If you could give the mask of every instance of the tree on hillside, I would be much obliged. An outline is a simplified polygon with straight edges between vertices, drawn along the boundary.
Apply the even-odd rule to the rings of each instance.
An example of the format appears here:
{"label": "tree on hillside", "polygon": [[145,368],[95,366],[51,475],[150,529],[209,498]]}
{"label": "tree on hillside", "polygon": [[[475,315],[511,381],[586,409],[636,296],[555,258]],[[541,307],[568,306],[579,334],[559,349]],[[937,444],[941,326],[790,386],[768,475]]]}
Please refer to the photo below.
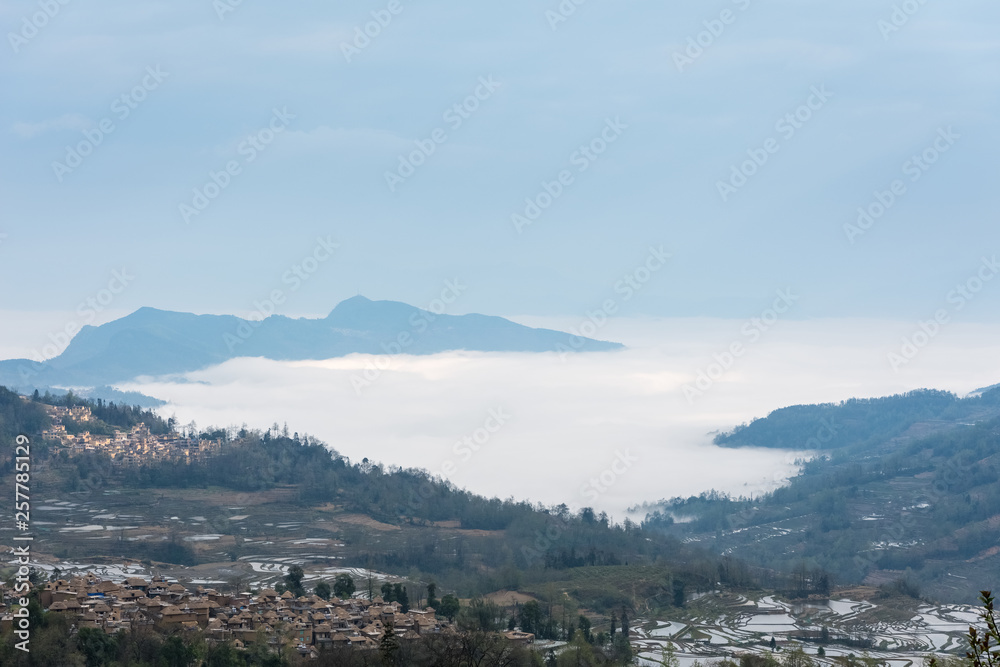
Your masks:
{"label": "tree on hillside", "polygon": [[160,648],[160,656],[168,667],[187,667],[192,664],[196,657],[194,647],[184,641],[182,637],[175,635],[166,640]]}
{"label": "tree on hillside", "polygon": [[685,603],[685,583],[679,579],[674,579],[672,583],[673,601],[673,605],[676,607],[683,607]]}
{"label": "tree on hillside", "polygon": [[331,588],[329,584],[325,581],[320,581],[316,586],[314,590],[315,594],[321,598],[325,600],[329,600],[331,593]]}
{"label": "tree on hillside", "polygon": [[408,611],[409,607],[408,600],[408,596],[405,589],[401,583],[398,583],[393,586],[393,600],[397,602],[402,606],[405,606],[404,613]]}
{"label": "tree on hillside", "polygon": [[471,599],[468,606],[460,612],[458,624],[462,629],[485,632],[497,632],[505,629],[507,620],[505,608],[491,601],[479,597]]}
{"label": "tree on hillside", "polygon": [[356,589],[354,580],[348,573],[341,573],[336,576],[333,589],[335,595],[342,599],[347,599],[352,597]]}
{"label": "tree on hillside", "polygon": [[391,622],[386,624],[383,635],[379,643],[379,648],[384,664],[389,665],[395,664],[395,658],[400,649],[399,639],[395,636],[393,624]]}
{"label": "tree on hillside", "polygon": [[427,601],[426,606],[433,609],[437,610],[439,605],[439,601],[436,597],[436,591],[437,585],[432,581],[427,584]]}
{"label": "tree on hillside", "polygon": [[520,609],[519,615],[520,627],[525,632],[535,634],[540,634],[541,626],[542,614],[538,601],[532,600],[523,605]]}
{"label": "tree on hillside", "polygon": [[450,621],[454,620],[460,610],[460,603],[457,597],[451,594],[449,594],[444,596],[441,600],[439,613],[444,616]]}
{"label": "tree on hillside", "polygon": [[782,667],[815,667],[815,661],[807,655],[801,645],[796,645],[793,649],[786,651],[782,661]]}
{"label": "tree on hillside", "polygon": [[304,576],[304,570],[298,565],[292,565],[284,576],[284,580],[287,590],[297,597],[305,595],[305,591],[302,585],[302,580]]}
{"label": "tree on hillside", "polygon": [[115,638],[107,634],[102,630],[94,628],[80,628],[76,638],[77,648],[83,654],[87,667],[98,667],[107,663],[115,657],[117,645]]}
{"label": "tree on hillside", "polygon": [[663,667],[680,667],[680,661],[676,656],[674,647],[672,642],[667,642],[662,652],[662,658],[659,664]]}

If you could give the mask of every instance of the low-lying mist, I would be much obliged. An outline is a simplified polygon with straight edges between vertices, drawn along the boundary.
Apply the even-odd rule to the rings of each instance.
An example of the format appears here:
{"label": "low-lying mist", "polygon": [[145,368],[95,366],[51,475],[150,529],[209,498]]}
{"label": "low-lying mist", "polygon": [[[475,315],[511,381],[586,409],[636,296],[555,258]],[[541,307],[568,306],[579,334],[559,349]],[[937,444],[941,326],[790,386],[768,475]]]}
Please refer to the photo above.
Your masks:
{"label": "low-lying mist", "polygon": [[[886,395],[928,386],[964,393],[998,381],[998,325],[953,325],[939,332],[904,363],[890,364],[887,354],[900,351],[903,337],[913,337],[914,324],[865,320],[820,320],[772,323],[765,331],[738,320],[612,320],[596,336],[623,342],[630,347],[618,352],[578,354],[533,354],[456,352],[426,356],[358,356],[297,363],[243,358],[171,380],[153,379],[124,386],[170,401],[161,411],[185,424],[195,420],[199,428],[245,424],[258,429],[287,423],[290,430],[318,437],[356,462],[366,457],[386,464],[422,468],[480,494],[599,509],[621,519],[629,505],[716,489],[740,496],[773,489],[797,471],[796,462],[818,443],[805,440],[798,451],[722,449],[711,444],[712,434],[787,405]],[[522,323],[573,330],[580,322],[519,318]]]}

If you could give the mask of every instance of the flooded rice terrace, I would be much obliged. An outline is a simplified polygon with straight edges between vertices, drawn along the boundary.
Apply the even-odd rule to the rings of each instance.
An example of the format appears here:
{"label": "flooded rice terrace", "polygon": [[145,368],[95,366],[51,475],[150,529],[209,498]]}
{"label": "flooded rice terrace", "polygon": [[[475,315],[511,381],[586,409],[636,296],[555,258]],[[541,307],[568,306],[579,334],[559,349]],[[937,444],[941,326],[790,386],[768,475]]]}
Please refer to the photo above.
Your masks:
{"label": "flooded rice terrace", "polygon": [[[844,599],[802,603],[787,603],[769,596],[756,601],[737,595],[714,592],[701,597],[692,607],[701,610],[685,620],[638,620],[632,631],[633,643],[642,665],[660,665],[668,645],[672,647],[681,667],[747,652],[768,653],[773,637],[776,657],[799,646],[817,663],[832,665],[842,656],[868,656],[893,667],[910,667],[920,664],[928,653],[955,653],[963,655],[966,648],[965,636],[970,626],[979,622],[979,609],[966,605],[928,605],[915,601],[912,616],[897,607],[883,614],[878,604]],[[898,619],[894,621],[879,620],[880,616]],[[825,655],[818,655],[821,646]]]}
{"label": "flooded rice terrace", "polygon": [[[54,553],[55,557],[34,561],[31,566],[65,579],[91,572],[104,579],[119,580],[131,576],[162,576],[172,583],[209,586],[228,590],[235,584],[249,589],[273,588],[293,565],[300,565],[307,571],[303,579],[309,589],[322,580],[331,582],[338,573],[349,573],[358,583],[359,591],[369,578],[380,583],[385,580],[398,581],[396,577],[342,565],[344,544],[331,529],[331,537],[311,537],[304,521],[276,521],[273,510],[236,506],[223,508],[224,523],[230,534],[212,531],[219,521],[184,512],[188,504],[163,504],[173,512],[157,515],[124,513],[115,510],[129,502],[112,491],[79,498],[76,502],[53,498],[47,499],[34,508],[44,519],[34,521],[38,534],[40,551]],[[190,567],[108,557],[80,557],[81,553],[93,552],[95,542],[107,544],[118,540],[129,542],[162,543],[175,540],[197,549],[200,556],[213,562]],[[14,529],[0,526],[0,540]],[[327,523],[321,518],[315,522],[321,525]],[[240,535],[238,545],[232,533]],[[108,553],[105,548],[96,553]]]}
{"label": "flooded rice terrace", "polygon": [[[196,504],[163,501],[152,513],[134,504],[135,499],[108,492],[71,501],[49,497],[35,508],[44,519],[36,522],[42,542],[58,544],[68,552],[34,566],[65,578],[90,572],[107,579],[119,580],[129,576],[162,576],[172,582],[229,589],[233,584],[254,589],[274,587],[293,564],[303,566],[307,589],[344,571],[356,579],[359,595],[365,595],[369,577],[377,590],[383,580],[397,581],[395,577],[343,565],[344,544],[332,530],[329,537],[315,537],[301,521],[285,521],[271,508],[238,505],[219,507],[229,532],[243,533],[235,555],[233,537],[220,532],[216,523],[190,511]],[[768,596],[756,600],[718,591],[694,596],[676,618],[638,619],[632,623],[631,637],[642,665],[659,664],[666,647],[671,646],[682,667],[744,652],[767,652],[773,636],[777,656],[800,645],[814,660],[831,666],[837,657],[864,654],[893,667],[914,667],[930,652],[965,653],[964,633],[978,621],[978,609],[964,605],[930,605],[913,599],[911,608],[901,607],[898,601],[884,603],[840,599],[790,603]],[[96,540],[113,540],[161,542],[172,537],[199,550],[201,555],[215,562],[189,567],[160,565],[110,558],[95,559],[75,557]],[[321,517],[314,526],[327,524]],[[822,645],[825,656],[816,655]]]}

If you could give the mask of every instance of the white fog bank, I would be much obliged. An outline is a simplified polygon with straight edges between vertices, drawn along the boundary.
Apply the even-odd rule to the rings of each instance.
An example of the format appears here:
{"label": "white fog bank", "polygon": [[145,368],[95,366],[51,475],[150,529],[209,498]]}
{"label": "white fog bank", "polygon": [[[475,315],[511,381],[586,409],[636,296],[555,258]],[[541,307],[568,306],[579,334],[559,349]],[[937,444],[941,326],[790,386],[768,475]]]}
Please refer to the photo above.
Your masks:
{"label": "white fog bank", "polygon": [[[590,505],[620,518],[628,505],[715,489],[743,495],[771,489],[794,473],[800,452],[722,449],[711,444],[711,434],[787,405],[886,395],[928,386],[963,394],[1000,381],[1000,325],[948,325],[896,371],[886,359],[914,329],[914,324],[865,320],[823,320],[778,322],[756,337],[747,334],[744,320],[612,320],[595,337],[625,342],[630,348],[619,352],[570,355],[454,352],[429,356],[376,357],[360,355],[315,362],[280,362],[244,358],[187,375],[179,381],[141,381],[124,386],[171,402],[161,412],[200,426],[242,424],[265,429],[275,422],[318,437],[356,462],[365,457],[389,464],[427,469],[477,493],[579,507]],[[580,322],[519,318],[523,323],[569,329]],[[702,394],[686,398],[682,387],[692,385],[703,370]],[[741,354],[730,361],[725,355],[735,341],[742,344]]]}

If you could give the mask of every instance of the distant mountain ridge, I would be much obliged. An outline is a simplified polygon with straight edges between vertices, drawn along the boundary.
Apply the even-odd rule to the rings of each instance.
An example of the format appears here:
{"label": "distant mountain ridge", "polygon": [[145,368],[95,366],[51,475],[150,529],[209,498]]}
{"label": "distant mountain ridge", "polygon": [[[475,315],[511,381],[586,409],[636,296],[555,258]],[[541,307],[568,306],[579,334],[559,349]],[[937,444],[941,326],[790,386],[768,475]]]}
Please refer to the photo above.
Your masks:
{"label": "distant mountain ridge", "polygon": [[622,348],[622,344],[577,337],[565,332],[526,327],[500,317],[471,314],[458,316],[432,313],[400,302],[371,300],[357,295],[338,304],[325,319],[306,319],[273,315],[261,320],[247,320],[231,315],[198,315],[144,307],[120,319],[96,327],[84,326],[60,355],[43,363],[25,359],[0,361],[0,384],[25,389],[32,387],[109,385],[142,376],[155,376],[193,371],[239,357],[262,357],[275,360],[300,360],[334,358],[354,353],[423,355],[455,350],[494,352],[575,352],[604,351]]}

